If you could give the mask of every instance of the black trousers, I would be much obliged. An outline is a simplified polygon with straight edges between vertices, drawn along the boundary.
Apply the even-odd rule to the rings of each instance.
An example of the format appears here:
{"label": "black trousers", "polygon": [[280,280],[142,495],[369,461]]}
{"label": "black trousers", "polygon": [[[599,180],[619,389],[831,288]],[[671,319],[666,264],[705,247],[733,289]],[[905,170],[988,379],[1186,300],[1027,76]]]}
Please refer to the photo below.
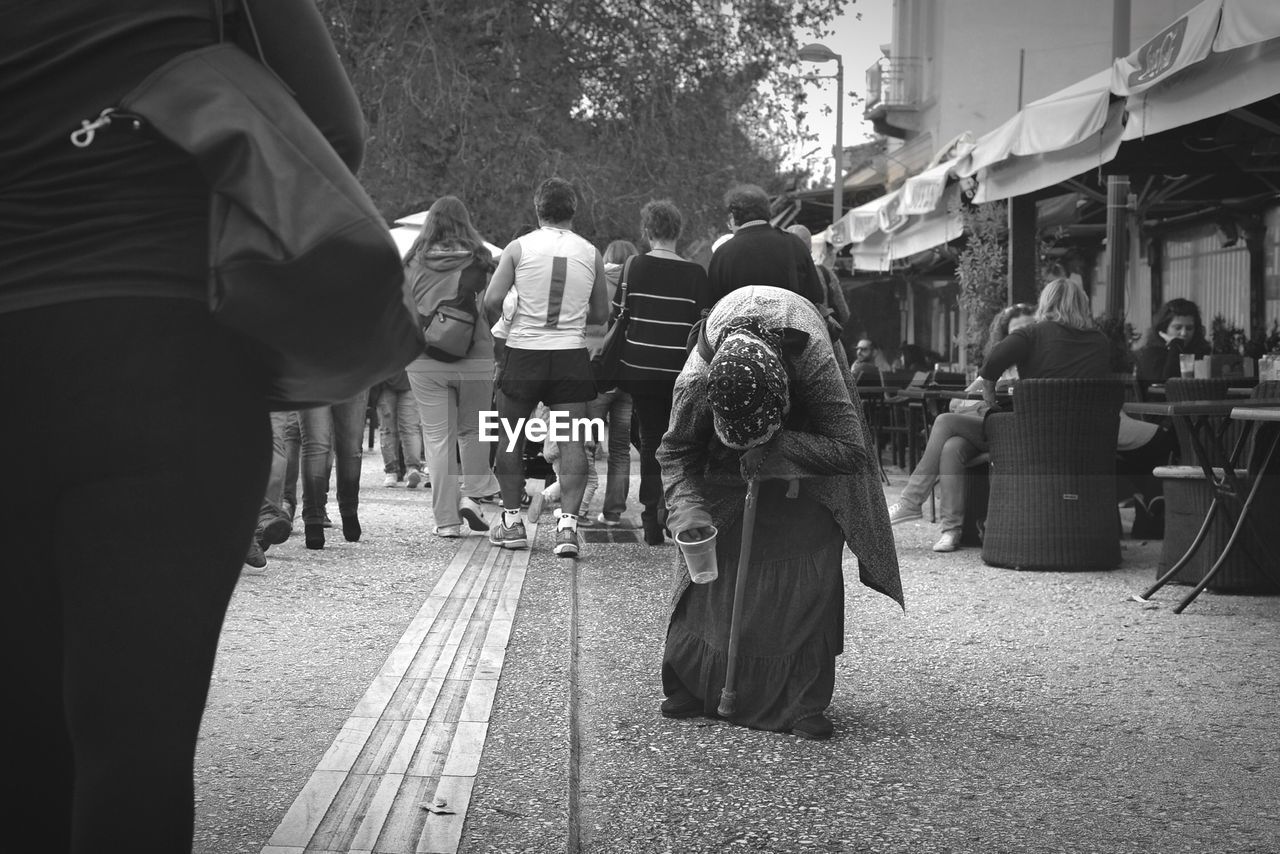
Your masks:
{"label": "black trousers", "polygon": [[120,298],[92,301],[0,314],[0,385],[8,402],[0,422],[0,446],[6,453],[0,532],[4,552],[5,672],[19,726],[9,744],[9,807],[27,827],[40,828],[40,851],[190,851],[193,819],[193,757],[223,619],[255,526],[272,452],[269,419],[248,368],[243,345],[213,323],[205,306],[195,301]]}
{"label": "black trousers", "polygon": [[639,501],[648,512],[653,512],[658,506],[664,506],[661,467],[656,458],[656,453],[668,428],[671,413],[673,389],[664,393],[653,393],[649,387],[633,392],[633,422],[638,422],[640,443],[639,447],[640,481],[638,492]]}

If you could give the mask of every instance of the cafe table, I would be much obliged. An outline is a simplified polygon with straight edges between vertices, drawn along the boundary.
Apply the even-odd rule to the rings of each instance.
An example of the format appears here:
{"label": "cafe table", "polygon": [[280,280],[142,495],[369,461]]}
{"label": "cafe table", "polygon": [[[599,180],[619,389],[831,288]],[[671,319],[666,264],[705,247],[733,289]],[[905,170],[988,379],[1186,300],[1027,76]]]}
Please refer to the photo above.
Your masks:
{"label": "cafe table", "polygon": [[[1177,403],[1133,402],[1124,404],[1123,411],[1132,416],[1165,416],[1186,423],[1195,459],[1212,491],[1212,498],[1198,532],[1184,554],[1143,593],[1132,597],[1135,601],[1146,602],[1170,580],[1192,559],[1204,543],[1217,514],[1222,513],[1231,529],[1231,534],[1205,574],[1173,611],[1179,614],[1204,590],[1229,559],[1247,524],[1259,522],[1251,514],[1259,487],[1280,442],[1280,430],[1274,431],[1265,448],[1255,449],[1255,459],[1260,456],[1261,463],[1252,463],[1242,478],[1237,470],[1242,452],[1248,445],[1252,428],[1262,424],[1280,422],[1280,398],[1256,398],[1247,400],[1186,401]],[[1243,425],[1230,450],[1223,445],[1233,421]]]}

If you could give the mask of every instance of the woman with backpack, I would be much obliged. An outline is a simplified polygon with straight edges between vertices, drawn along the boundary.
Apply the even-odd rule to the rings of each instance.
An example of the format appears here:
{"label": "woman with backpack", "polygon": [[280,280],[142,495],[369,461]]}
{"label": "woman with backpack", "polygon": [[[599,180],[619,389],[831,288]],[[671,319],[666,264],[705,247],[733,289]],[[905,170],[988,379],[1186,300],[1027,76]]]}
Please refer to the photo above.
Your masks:
{"label": "woman with backpack", "polygon": [[406,257],[406,276],[426,332],[427,350],[407,367],[411,387],[418,404],[424,440],[424,456],[431,485],[436,537],[462,537],[464,521],[473,532],[489,530],[477,499],[498,492],[498,484],[489,466],[489,448],[479,440],[479,412],[493,408],[494,341],[488,325],[480,319],[479,298],[487,286],[494,262],[461,199],[444,195],[430,207],[420,233]]}

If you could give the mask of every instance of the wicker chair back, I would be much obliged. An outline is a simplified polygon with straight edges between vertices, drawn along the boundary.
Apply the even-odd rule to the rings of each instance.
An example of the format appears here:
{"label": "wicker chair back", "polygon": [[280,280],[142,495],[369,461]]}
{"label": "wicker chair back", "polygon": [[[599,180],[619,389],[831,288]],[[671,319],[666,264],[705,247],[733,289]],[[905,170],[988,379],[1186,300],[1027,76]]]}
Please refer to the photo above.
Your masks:
{"label": "wicker chair back", "polygon": [[1120,528],[1115,479],[1115,462],[1119,415],[1125,396],[1124,382],[1116,379],[1024,379],[1016,387],[1014,412],[989,415],[986,426],[991,462],[990,497],[982,557],[991,566],[1057,570],[1112,569],[1120,564]]}

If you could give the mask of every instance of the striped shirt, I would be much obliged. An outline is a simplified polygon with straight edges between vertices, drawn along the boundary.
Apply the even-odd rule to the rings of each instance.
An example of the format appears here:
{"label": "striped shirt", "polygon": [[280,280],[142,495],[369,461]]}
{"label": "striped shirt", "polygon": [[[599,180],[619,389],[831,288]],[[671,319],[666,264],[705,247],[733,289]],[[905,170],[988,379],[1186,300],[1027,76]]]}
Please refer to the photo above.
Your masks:
{"label": "striped shirt", "polygon": [[576,349],[585,347],[585,324],[596,271],[597,250],[588,241],[568,229],[545,226],[518,239],[521,249],[521,259],[515,270],[513,288],[518,294],[516,309],[507,337],[507,346],[533,350]]}
{"label": "striped shirt", "polygon": [[[685,364],[687,342],[692,326],[711,305],[708,279],[702,267],[692,262],[641,254],[631,261],[627,284],[627,298],[631,316],[621,357],[622,367],[620,383],[624,388],[634,384],[656,381],[672,385]],[[622,293],[621,285],[618,290],[618,299]]]}

